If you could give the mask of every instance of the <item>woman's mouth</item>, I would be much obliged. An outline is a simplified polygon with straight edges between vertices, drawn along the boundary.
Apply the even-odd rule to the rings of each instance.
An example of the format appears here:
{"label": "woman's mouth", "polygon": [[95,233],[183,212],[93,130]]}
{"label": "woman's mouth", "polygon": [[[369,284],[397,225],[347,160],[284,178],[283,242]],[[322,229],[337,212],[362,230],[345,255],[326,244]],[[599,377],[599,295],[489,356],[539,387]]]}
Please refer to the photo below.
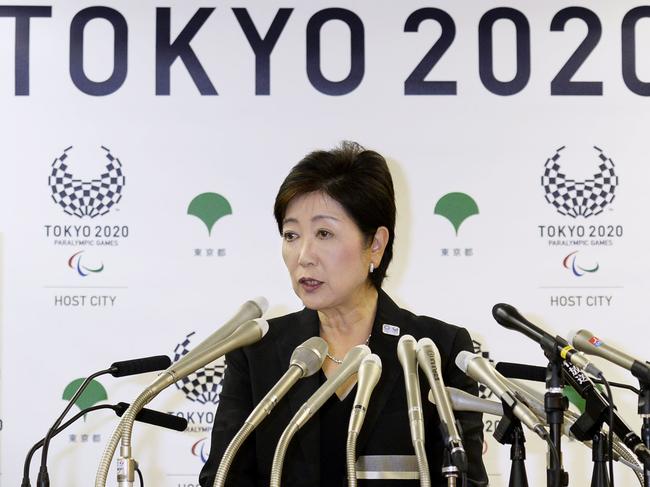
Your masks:
{"label": "woman's mouth", "polygon": [[304,278],[299,279],[299,283],[303,289],[304,290],[308,292],[313,292],[317,290],[323,283],[323,282],[315,279],[302,277]]}

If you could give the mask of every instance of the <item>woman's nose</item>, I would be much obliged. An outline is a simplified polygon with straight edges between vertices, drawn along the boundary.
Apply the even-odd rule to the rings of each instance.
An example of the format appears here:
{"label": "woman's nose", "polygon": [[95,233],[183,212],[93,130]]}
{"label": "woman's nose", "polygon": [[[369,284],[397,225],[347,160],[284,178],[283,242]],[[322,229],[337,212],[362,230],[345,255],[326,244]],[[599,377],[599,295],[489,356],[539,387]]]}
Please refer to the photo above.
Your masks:
{"label": "woman's nose", "polygon": [[299,265],[303,266],[316,265],[317,260],[314,243],[313,239],[309,238],[303,238],[298,261]]}

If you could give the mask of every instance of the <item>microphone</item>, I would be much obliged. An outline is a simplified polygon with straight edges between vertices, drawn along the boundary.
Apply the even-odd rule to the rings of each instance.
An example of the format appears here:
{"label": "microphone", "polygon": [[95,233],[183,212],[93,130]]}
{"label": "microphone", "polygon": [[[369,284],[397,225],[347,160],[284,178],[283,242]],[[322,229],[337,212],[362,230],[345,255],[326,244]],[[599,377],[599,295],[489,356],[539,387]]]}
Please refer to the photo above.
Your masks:
{"label": "microphone", "polygon": [[161,373],[145,390],[149,394],[156,395],[167,387],[222,356],[236,349],[253,344],[261,339],[268,332],[268,324],[266,320],[259,318],[248,321],[237,328],[227,337],[219,341],[215,342],[212,335],[196,346],[201,350],[197,353],[193,353],[195,349],[184,356]]}
{"label": "microphone", "polygon": [[538,343],[545,351],[554,353],[560,356],[563,360],[567,361],[588,373],[595,376],[599,376],[603,373],[585,357],[583,353],[579,352],[575,349],[563,338],[559,336],[554,337],[524,318],[513,306],[503,303],[495,305],[492,310],[493,317],[498,323],[506,328],[520,332]]}
{"label": "microphone", "polygon": [[[454,411],[459,411],[478,412],[498,416],[503,416],[503,407],[502,403],[479,398],[465,391],[452,387],[446,387],[447,394],[449,398]],[[431,403],[436,404],[436,400],[431,389],[428,395],[428,399]]]}
{"label": "microphone", "polygon": [[[186,430],[188,423],[187,419],[179,417],[175,415],[152,410],[147,408],[142,408],[135,417],[135,420],[141,422],[181,432]],[[118,417],[122,417],[124,413],[130,405],[124,402],[119,402],[114,409]]]}
{"label": "microphone", "polygon": [[290,442],[295,433],[304,425],[350,376],[357,372],[364,357],[370,354],[370,348],[366,345],[357,345],[348,351],[342,362],[334,372],[301,407],[288,424],[278,442],[273,459],[270,481],[270,487],[280,487],[284,457]]}
{"label": "microphone", "polygon": [[168,356],[162,355],[124,361],[114,362],[110,368],[110,374],[114,377],[123,377],[148,372],[162,370],[170,366],[172,362]]}
{"label": "microphone", "polygon": [[442,375],[440,353],[434,342],[430,338],[426,337],[419,340],[417,346],[417,359],[420,367],[424,372],[428,380],[431,390],[435,399],[435,404],[441,423],[441,428],[443,435],[443,439],[447,446],[450,452],[453,464],[462,472],[467,471],[467,458],[457,426],[450,398],[447,392]]}
{"label": "microphone", "polygon": [[355,398],[348,428],[348,435],[352,434],[359,435],[364,420],[370,397],[380,378],[382,370],[382,362],[378,355],[374,354],[370,354],[364,358],[360,365],[358,373],[357,392]]}
{"label": "microphone", "polygon": [[420,386],[418,376],[418,370],[416,354],[417,343],[412,335],[403,335],[398,342],[397,351],[398,360],[401,364],[403,370],[410,428],[412,443],[416,454],[421,483],[424,485],[430,485],[430,472],[426,452],[424,446],[425,442],[424,421],[422,407]]}
{"label": "microphone", "polygon": [[498,396],[506,405],[510,407],[517,418],[530,429],[546,441],[548,438],[548,434],[535,414],[517,400],[508,386],[504,377],[496,371],[490,363],[485,358],[467,351],[460,351],[456,358],[456,364],[463,372],[476,381],[484,384]]}
{"label": "microphone", "polygon": [[399,339],[397,350],[398,357],[403,369],[411,432],[412,442],[424,442],[425,438],[421,399],[416,360],[416,340],[410,335],[404,335]]}
{"label": "microphone", "polygon": [[310,338],[296,348],[291,356],[289,368],[279,380],[269,391],[253,410],[245,421],[243,425],[231,441],[223,455],[213,485],[215,487],[224,487],[226,480],[227,474],[238,451],[243,443],[260,423],[269,415],[275,406],[295,384],[299,379],[310,376],[319,371],[327,355],[328,345],[319,335]]}
{"label": "microphone", "polygon": [[571,340],[574,346],[577,349],[587,354],[598,356],[628,370],[638,379],[646,384],[650,384],[650,366],[645,362],[637,359],[607,344],[588,330],[582,329],[573,335]]}
{"label": "microphone", "polygon": [[268,308],[268,302],[266,298],[260,296],[245,302],[240,308],[234,316],[186,354],[183,358],[189,358],[200,353],[200,352],[225,339],[241,325],[251,320],[261,318]]}
{"label": "microphone", "polygon": [[380,378],[382,370],[382,366],[381,359],[375,354],[370,354],[363,359],[358,371],[357,392],[354,401],[349,423],[346,447],[346,462],[348,477],[348,487],[356,487],[357,483],[356,462],[356,445],[357,437],[364,421],[371,394]]}
{"label": "microphone", "polygon": [[95,482],[96,487],[105,487],[110,462],[121,438],[121,455],[118,459],[118,484],[123,483],[130,484],[134,481],[136,461],[131,458],[131,438],[134,419],[137,412],[167,387],[232,350],[252,344],[260,340],[268,332],[268,323],[262,319],[254,319],[241,325],[228,337],[216,343],[212,340],[214,334],[199,345],[202,349],[197,353],[188,353],[160,374],[133,402],[124,414],[107,445],[99,465]]}

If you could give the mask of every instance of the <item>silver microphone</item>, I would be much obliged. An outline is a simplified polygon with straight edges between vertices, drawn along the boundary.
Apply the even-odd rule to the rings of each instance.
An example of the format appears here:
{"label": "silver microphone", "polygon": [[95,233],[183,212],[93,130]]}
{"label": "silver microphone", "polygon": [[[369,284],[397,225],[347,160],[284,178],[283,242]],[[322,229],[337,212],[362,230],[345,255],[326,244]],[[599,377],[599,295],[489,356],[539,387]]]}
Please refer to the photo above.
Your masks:
{"label": "silver microphone", "polygon": [[403,335],[398,342],[397,351],[398,360],[401,364],[403,370],[410,428],[412,443],[416,454],[421,484],[426,486],[431,484],[428,462],[424,446],[425,440],[424,422],[420,388],[418,376],[418,370],[416,354],[416,349],[417,343],[413,336],[409,335]]}
{"label": "silver microphone", "polygon": [[246,322],[238,327],[224,339],[217,341],[212,340],[213,334],[201,343],[199,352],[193,354],[188,353],[160,374],[145,391],[149,391],[154,396],[165,388],[231,351],[257,342],[267,333],[269,325],[265,319],[257,318]]}
{"label": "silver microphone", "polygon": [[266,298],[260,296],[245,302],[240,308],[234,316],[186,354],[183,358],[190,358],[205,349],[221,341],[226,338],[240,326],[244,323],[254,319],[261,318],[268,308],[268,302]]}
{"label": "silver microphone", "polygon": [[[454,410],[459,411],[478,412],[498,416],[503,416],[503,408],[502,403],[479,398],[471,394],[459,389],[451,387],[446,387],[446,390]],[[431,403],[436,404],[436,400],[433,394],[432,390],[429,390],[428,399]]]}
{"label": "silver microphone", "polygon": [[224,487],[228,471],[236,454],[243,443],[260,423],[269,415],[275,406],[286,394],[299,379],[313,375],[320,369],[326,357],[328,345],[319,335],[310,338],[296,348],[291,356],[289,368],[279,380],[252,411],[240,429],[231,441],[223,455],[213,485],[215,487]]}
{"label": "silver microphone", "polygon": [[435,404],[441,423],[441,427],[443,431],[443,439],[449,449],[453,464],[462,472],[467,471],[467,458],[457,426],[451,402],[446,390],[442,374],[442,370],[439,350],[433,341],[430,338],[426,337],[419,340],[417,344],[417,359],[420,367],[424,372],[427,378],[435,399]]}
{"label": "silver microphone", "polygon": [[458,353],[455,361],[457,366],[471,378],[485,385],[501,399],[506,405],[510,407],[517,418],[530,429],[540,436],[544,440],[548,439],[548,434],[535,414],[529,409],[516,399],[514,394],[507,385],[506,379],[499,373],[494,368],[485,358],[467,351],[462,351]]}
{"label": "silver microphone", "polygon": [[364,357],[370,354],[370,348],[366,345],[358,345],[349,350],[342,362],[335,371],[303,405],[289,422],[278,442],[273,459],[270,481],[270,487],[279,487],[281,481],[283,460],[290,441],[295,434],[319,409],[336,391],[344,382],[357,372]]}
{"label": "silver microphone", "polygon": [[354,401],[349,423],[346,447],[346,464],[348,476],[348,487],[356,487],[357,483],[356,462],[356,441],[364,420],[371,395],[380,378],[382,369],[381,359],[375,354],[370,354],[364,358],[359,367],[357,385],[357,392]]}
{"label": "silver microphone", "polygon": [[382,363],[380,358],[375,354],[370,354],[364,358],[360,365],[358,373],[357,390],[355,398],[348,428],[348,434],[352,433],[359,434],[363,423],[371,395],[380,378],[382,370]]}
{"label": "silver microphone", "polygon": [[598,356],[628,370],[637,378],[646,382],[650,382],[650,365],[642,360],[639,360],[607,344],[588,330],[581,329],[570,338],[575,348],[587,354]]}

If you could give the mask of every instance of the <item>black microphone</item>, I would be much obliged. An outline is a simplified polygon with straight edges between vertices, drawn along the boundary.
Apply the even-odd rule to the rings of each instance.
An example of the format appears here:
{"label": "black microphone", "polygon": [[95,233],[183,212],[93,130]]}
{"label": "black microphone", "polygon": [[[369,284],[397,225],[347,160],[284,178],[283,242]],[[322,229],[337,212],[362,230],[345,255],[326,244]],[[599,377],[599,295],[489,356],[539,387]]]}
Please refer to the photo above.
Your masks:
{"label": "black microphone", "polygon": [[166,369],[171,365],[172,361],[167,355],[158,355],[144,358],[115,362],[110,366],[110,374],[114,377],[121,377],[155,371]]}
{"label": "black microphone", "polygon": [[[136,415],[135,420],[141,422],[181,432],[186,430],[188,422],[185,418],[182,418],[175,415],[161,412],[145,408],[144,408]],[[115,411],[118,416],[121,417],[130,405],[129,403],[121,402],[115,406]]]}
{"label": "black microphone", "polygon": [[494,306],[492,310],[492,314],[494,318],[498,323],[506,328],[518,331],[540,344],[544,351],[558,356],[590,374],[596,376],[602,375],[602,373],[598,368],[588,361],[584,354],[575,349],[563,338],[559,336],[554,337],[529,321],[520,314],[513,306],[503,303],[499,303]]}

